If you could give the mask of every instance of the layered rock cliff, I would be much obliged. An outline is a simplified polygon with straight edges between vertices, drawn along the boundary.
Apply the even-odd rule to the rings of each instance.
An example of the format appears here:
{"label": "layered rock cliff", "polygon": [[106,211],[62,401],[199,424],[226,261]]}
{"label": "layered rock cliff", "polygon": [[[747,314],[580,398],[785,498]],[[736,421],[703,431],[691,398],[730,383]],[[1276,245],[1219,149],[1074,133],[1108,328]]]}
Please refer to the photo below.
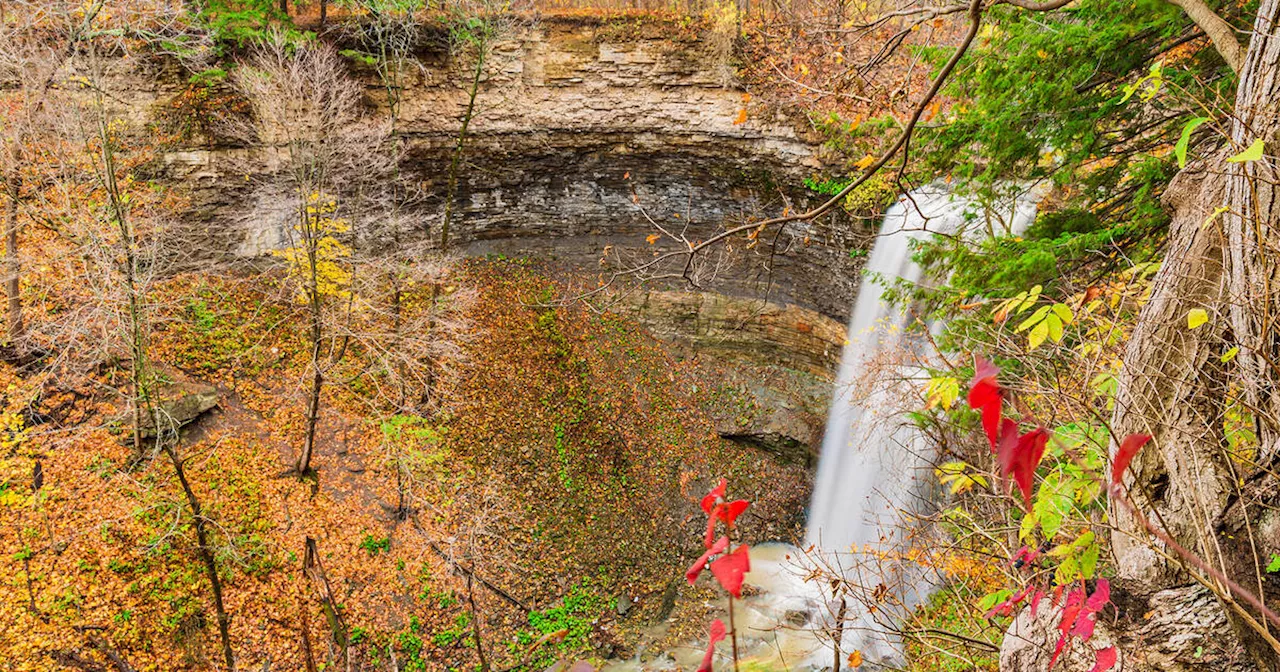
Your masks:
{"label": "layered rock cliff", "polygon": [[[559,17],[521,28],[495,48],[482,79],[455,204],[454,248],[468,255],[528,256],[548,260],[591,279],[673,248],[670,238],[650,239],[659,225],[678,228],[694,239],[712,235],[723,227],[817,202],[800,181],[823,168],[818,149],[800,120],[754,117],[748,96],[726,79],[726,65],[706,41],[692,35],[682,40],[662,39],[656,26]],[[681,281],[665,281],[626,295],[625,307],[685,354],[781,366],[826,379],[837,365],[860,259],[850,251],[868,246],[871,235],[839,214],[815,223],[792,225],[761,245],[730,245],[694,288]],[[241,174],[247,169],[270,172],[269,161],[252,158],[252,151],[211,143],[170,152],[165,159],[169,175],[195,187],[196,203],[188,222],[202,238],[193,248],[221,258],[254,259],[283,246],[292,211],[268,182]],[[404,90],[397,131],[404,142],[403,178],[423,195],[414,205],[415,236],[434,241],[441,218],[449,160],[468,101],[468,65],[426,36]],[[365,82],[368,106],[385,114],[385,94],[367,67],[353,61],[351,71]],[[816,434],[807,430],[796,439],[808,444]]]}

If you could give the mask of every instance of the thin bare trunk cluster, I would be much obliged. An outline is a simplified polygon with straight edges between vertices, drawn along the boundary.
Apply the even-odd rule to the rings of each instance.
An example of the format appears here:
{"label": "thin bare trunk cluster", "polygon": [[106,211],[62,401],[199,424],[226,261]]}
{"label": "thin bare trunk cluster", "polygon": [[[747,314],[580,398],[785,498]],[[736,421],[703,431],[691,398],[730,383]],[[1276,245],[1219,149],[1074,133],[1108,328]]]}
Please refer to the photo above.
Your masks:
{"label": "thin bare trunk cluster", "polygon": [[[146,146],[122,114],[114,68],[136,65],[136,47],[150,45],[145,36],[165,34],[174,44],[185,40],[195,54],[202,37],[192,32],[169,3],[140,1],[105,10],[105,0],[86,3],[50,2],[18,3],[17,21],[0,27],[0,71],[17,85],[0,95],[15,96],[17,114],[5,119],[3,139],[5,213],[4,220],[4,257],[8,341],[21,347],[29,335],[21,301],[21,241],[24,229],[35,224],[56,237],[54,244],[65,247],[69,254],[48,254],[80,281],[68,289],[68,310],[39,324],[34,346],[44,350],[46,367],[89,368],[88,362],[122,362],[127,371],[119,391],[128,408],[128,421],[135,468],[146,464],[153,455],[164,454],[173,467],[192,524],[195,549],[210,584],[225,669],[235,670],[230,628],[208,522],[179,455],[180,436],[157,402],[157,380],[151,360],[150,332],[156,301],[151,288],[164,252],[154,195],[134,186],[145,183],[134,171],[155,149]],[[99,647],[123,670],[129,665],[104,641]],[[23,182],[27,174],[39,181],[38,190]]]}
{"label": "thin bare trunk cluster", "polygon": [[258,44],[253,56],[238,67],[235,82],[252,107],[253,125],[241,129],[245,137],[262,145],[278,157],[294,209],[292,221],[283,227],[289,251],[290,274],[298,289],[298,297],[306,311],[309,356],[305,398],[305,436],[294,467],[300,475],[311,471],[326,371],[330,364],[325,356],[329,305],[346,290],[339,279],[321,277],[346,261],[326,257],[326,250],[341,232],[334,227],[341,213],[335,195],[340,191],[337,180],[359,162],[360,138],[353,127],[358,119],[359,91],[347,76],[339,56],[332,48],[317,44],[292,45],[283,34]]}

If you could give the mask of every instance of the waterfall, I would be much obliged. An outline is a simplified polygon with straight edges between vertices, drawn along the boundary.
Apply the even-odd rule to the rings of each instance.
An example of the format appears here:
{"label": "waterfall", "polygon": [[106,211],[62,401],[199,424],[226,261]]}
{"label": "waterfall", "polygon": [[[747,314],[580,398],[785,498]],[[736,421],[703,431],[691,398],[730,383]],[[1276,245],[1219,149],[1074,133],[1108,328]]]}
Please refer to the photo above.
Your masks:
{"label": "waterfall", "polygon": [[[872,670],[882,665],[898,668],[903,660],[902,645],[877,618],[893,617],[883,612],[873,616],[856,599],[848,599],[843,613],[821,577],[825,571],[840,572],[849,582],[873,587],[883,583],[907,606],[924,598],[931,587],[922,571],[883,562],[862,567],[853,550],[871,546],[882,549],[903,544],[903,513],[928,498],[933,489],[930,447],[902,415],[904,395],[918,394],[922,376],[916,368],[878,361],[913,346],[904,330],[909,316],[883,302],[883,286],[877,279],[864,279],[850,315],[848,338],[842,356],[809,513],[808,542],[816,549],[811,553],[784,543],[753,545],[747,583],[759,590],[733,603],[744,660],[760,669],[821,670],[833,666],[833,634],[839,629],[842,658],[857,650]],[[910,282],[920,282],[923,271],[911,261],[911,242],[934,234],[958,232],[976,209],[941,186],[930,186],[910,192],[888,210],[865,270],[888,281],[898,278]],[[673,649],[648,664],[636,659],[606,667],[612,671],[693,669],[701,659],[704,641]],[[1035,189],[991,213],[1003,221],[1002,232],[1019,233],[1034,219],[1039,193]]]}
{"label": "waterfall", "polygon": [[[882,363],[886,357],[913,348],[905,329],[910,317],[897,307],[885,304],[883,283],[898,279],[916,284],[923,272],[911,259],[911,242],[936,234],[960,232],[973,209],[972,204],[951,194],[944,186],[928,186],[905,195],[887,211],[880,232],[868,258],[864,272],[871,275],[863,280],[853,307],[828,421],[809,512],[808,542],[829,558],[826,564],[858,575],[845,577],[866,586],[885,585],[898,592],[897,598],[909,606],[924,598],[930,588],[922,572],[881,562],[874,567],[879,576],[866,576],[854,553],[869,546],[884,551],[903,550],[910,527],[904,517],[930,498],[935,482],[930,469],[931,447],[902,414],[901,401],[922,385],[918,369]],[[850,604],[843,651],[859,649],[871,660],[900,658],[900,645],[887,636],[871,615],[859,612],[862,605]],[[1020,232],[1034,220],[1038,198],[1035,192],[1010,201],[1003,217],[1007,232]]]}

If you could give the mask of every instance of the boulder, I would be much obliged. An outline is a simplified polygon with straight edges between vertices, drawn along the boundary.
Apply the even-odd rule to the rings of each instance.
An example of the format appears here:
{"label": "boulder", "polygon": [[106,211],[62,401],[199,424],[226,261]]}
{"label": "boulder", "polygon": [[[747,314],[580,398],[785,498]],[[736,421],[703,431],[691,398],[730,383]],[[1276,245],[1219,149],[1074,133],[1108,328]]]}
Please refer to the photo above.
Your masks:
{"label": "boulder", "polygon": [[[1036,672],[1047,670],[1060,636],[1059,625],[1062,615],[1062,607],[1053,607],[1050,598],[1042,598],[1034,618],[1029,607],[1023,609],[1006,630],[1001,646],[999,659],[1001,672]],[[1086,642],[1073,637],[1052,669],[1062,672],[1087,672],[1094,667],[1096,651],[1116,645],[1115,638],[1102,617],[1098,619],[1093,636]],[[1124,653],[1121,649],[1117,663],[1110,669],[1115,670],[1127,669]]]}
{"label": "boulder", "polygon": [[[1199,584],[1166,589],[1147,596],[1137,596],[1121,591],[1113,594],[1113,605],[1103,610],[1092,638],[1086,643],[1073,638],[1070,649],[1062,655],[1053,670],[1057,672],[1087,672],[1094,667],[1096,650],[1115,645],[1119,658],[1111,670],[1129,672],[1244,672],[1255,669],[1227,620],[1218,599]],[[1041,672],[1046,670],[1059,636],[1060,608],[1054,608],[1046,597],[1040,605],[1035,619],[1030,618],[1030,608],[1024,608],[1006,631],[1000,653],[1000,672]]]}
{"label": "boulder", "polygon": [[[156,394],[157,411],[162,423],[166,423],[176,429],[191,423],[203,414],[218,405],[218,393],[216,388],[210,385],[192,382],[178,382],[162,387]],[[143,419],[143,437],[152,438],[157,434],[152,419],[148,417]]]}

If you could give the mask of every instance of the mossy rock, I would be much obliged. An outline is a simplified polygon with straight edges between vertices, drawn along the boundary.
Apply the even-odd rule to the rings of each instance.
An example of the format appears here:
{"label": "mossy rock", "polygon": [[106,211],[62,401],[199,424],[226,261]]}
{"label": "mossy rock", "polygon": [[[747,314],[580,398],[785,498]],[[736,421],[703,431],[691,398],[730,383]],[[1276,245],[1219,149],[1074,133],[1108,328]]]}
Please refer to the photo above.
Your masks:
{"label": "mossy rock", "polygon": [[881,173],[875,175],[849,193],[846,197],[843,206],[850,215],[859,218],[879,218],[898,196],[898,189],[888,175]]}

